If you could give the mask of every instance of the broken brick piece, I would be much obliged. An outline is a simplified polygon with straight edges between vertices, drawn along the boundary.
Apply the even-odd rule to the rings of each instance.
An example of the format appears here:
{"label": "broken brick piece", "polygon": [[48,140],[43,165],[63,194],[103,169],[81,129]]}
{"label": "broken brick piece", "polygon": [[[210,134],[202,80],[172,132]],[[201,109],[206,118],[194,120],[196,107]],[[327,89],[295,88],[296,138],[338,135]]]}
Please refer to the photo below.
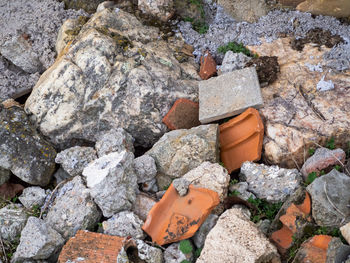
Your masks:
{"label": "broken brick piece", "polygon": [[159,202],[155,205],[153,207],[149,213],[146,221],[142,228],[146,233],[152,237],[152,241],[160,245],[167,244],[192,237],[210,213],[214,207],[218,205],[220,201],[217,193],[211,190],[203,188],[198,188],[190,185],[187,195],[181,197],[172,184]]}
{"label": "broken brick piece", "polygon": [[281,254],[285,254],[289,248],[293,245],[293,236],[300,231],[303,231],[303,227],[305,224],[299,222],[311,222],[310,212],[311,214],[311,199],[309,194],[305,191],[305,197],[303,203],[298,205],[292,203],[287,209],[284,215],[280,216],[279,220],[280,220],[282,224],[282,228],[276,231],[271,234],[271,239],[276,245],[278,249]]}
{"label": "broken brick piece", "polygon": [[202,79],[205,80],[206,80],[215,75],[217,71],[216,66],[217,66],[215,61],[214,59],[211,55],[209,51],[210,50],[206,50],[203,56],[201,57],[200,62],[200,70],[199,74]]}
{"label": "broken brick piece", "polygon": [[163,123],[165,123],[170,130],[183,129],[189,129],[193,127],[201,125],[199,121],[199,104],[187,99],[182,98],[177,100],[169,111],[163,119]]}
{"label": "broken brick piece", "polygon": [[15,197],[17,194],[21,193],[24,189],[25,188],[21,185],[19,184],[5,183],[0,186],[0,198],[6,199],[10,199]]}
{"label": "broken brick piece", "polygon": [[219,135],[221,150],[221,159],[229,173],[240,168],[245,161],[256,161],[261,158],[261,154],[264,132],[264,127],[258,111],[253,108],[248,108],[245,112],[225,123],[220,126],[220,137]]}
{"label": "broken brick piece", "polygon": [[330,240],[331,241],[332,237],[327,235],[317,235],[305,241],[301,246],[296,256],[296,262],[301,263],[326,263],[327,255],[327,251]]}
{"label": "broken brick piece", "polygon": [[123,246],[123,237],[112,236],[103,234],[79,230],[74,237],[70,238],[63,248],[60,254],[58,261],[60,263],[72,262],[93,263],[100,262],[102,263],[117,262],[117,257],[120,251]]}

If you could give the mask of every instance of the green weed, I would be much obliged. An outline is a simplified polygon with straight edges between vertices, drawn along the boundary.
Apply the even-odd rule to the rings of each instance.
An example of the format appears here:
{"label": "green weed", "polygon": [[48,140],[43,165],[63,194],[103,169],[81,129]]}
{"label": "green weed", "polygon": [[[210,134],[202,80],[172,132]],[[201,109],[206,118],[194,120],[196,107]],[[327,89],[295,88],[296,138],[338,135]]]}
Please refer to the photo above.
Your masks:
{"label": "green weed", "polygon": [[227,45],[221,46],[216,50],[219,52],[224,54],[229,50],[235,53],[242,53],[248,56],[254,56],[250,51],[250,50],[245,47],[242,43],[230,42]]}
{"label": "green weed", "polygon": [[309,156],[311,156],[315,153],[315,149],[313,148],[309,148],[308,153],[309,151]]}
{"label": "green weed", "polygon": [[273,220],[275,216],[278,212],[282,206],[283,204],[282,202],[274,203],[270,203],[264,200],[260,199],[253,199],[251,196],[247,201],[254,205],[257,209],[258,210],[253,213],[252,212],[251,222],[252,220],[255,224],[256,223],[262,219],[266,219]]}
{"label": "green weed", "polygon": [[308,176],[305,183],[307,184],[305,185],[308,185],[312,183],[317,177],[317,173],[315,172],[310,172]]}
{"label": "green weed", "polygon": [[335,141],[334,137],[331,137],[329,141],[328,139],[326,143],[326,148],[333,150],[335,149]]}
{"label": "green weed", "polygon": [[192,252],[193,248],[191,243],[188,239],[180,241],[179,247],[180,251],[184,254],[188,254]]}

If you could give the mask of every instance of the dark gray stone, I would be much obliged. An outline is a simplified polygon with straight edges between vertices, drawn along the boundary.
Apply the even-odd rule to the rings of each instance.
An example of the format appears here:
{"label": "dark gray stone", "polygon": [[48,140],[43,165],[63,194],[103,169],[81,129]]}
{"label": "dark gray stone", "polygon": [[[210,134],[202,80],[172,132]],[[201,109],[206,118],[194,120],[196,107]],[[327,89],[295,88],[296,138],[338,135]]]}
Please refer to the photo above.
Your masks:
{"label": "dark gray stone", "polygon": [[348,245],[343,244],[340,238],[332,238],[331,242],[328,245],[327,256],[326,263],[342,263],[346,261],[350,255],[350,246]]}
{"label": "dark gray stone", "polygon": [[7,240],[11,242],[16,241],[18,241],[19,238],[22,230],[24,228],[28,218],[28,216],[25,210],[22,205],[18,204],[10,204],[0,209],[0,234],[2,239]]}

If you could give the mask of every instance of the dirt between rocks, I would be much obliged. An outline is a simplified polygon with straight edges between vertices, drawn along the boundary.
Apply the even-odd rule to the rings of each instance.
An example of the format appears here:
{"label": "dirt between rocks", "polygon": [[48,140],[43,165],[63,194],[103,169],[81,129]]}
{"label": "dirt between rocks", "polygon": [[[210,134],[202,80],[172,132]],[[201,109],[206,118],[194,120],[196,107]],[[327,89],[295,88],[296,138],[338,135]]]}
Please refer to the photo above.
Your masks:
{"label": "dirt between rocks", "polygon": [[280,67],[278,63],[278,60],[276,56],[260,56],[262,57],[254,58],[246,63],[245,67],[255,66],[258,76],[261,87],[263,87],[274,82],[277,78],[278,74],[280,71]]}

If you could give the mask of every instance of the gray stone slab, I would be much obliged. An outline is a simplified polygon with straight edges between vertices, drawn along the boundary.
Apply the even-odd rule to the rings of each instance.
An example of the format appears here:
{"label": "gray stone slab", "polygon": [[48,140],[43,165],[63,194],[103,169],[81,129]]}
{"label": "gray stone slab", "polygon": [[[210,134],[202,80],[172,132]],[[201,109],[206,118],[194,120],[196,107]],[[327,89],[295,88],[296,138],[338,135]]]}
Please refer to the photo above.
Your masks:
{"label": "gray stone slab", "polygon": [[263,105],[263,100],[257,75],[256,71],[254,67],[250,67],[224,74],[214,78],[209,78],[211,79],[199,82],[199,119],[201,123],[208,123],[217,120],[236,115],[241,113],[250,107],[259,108]]}

